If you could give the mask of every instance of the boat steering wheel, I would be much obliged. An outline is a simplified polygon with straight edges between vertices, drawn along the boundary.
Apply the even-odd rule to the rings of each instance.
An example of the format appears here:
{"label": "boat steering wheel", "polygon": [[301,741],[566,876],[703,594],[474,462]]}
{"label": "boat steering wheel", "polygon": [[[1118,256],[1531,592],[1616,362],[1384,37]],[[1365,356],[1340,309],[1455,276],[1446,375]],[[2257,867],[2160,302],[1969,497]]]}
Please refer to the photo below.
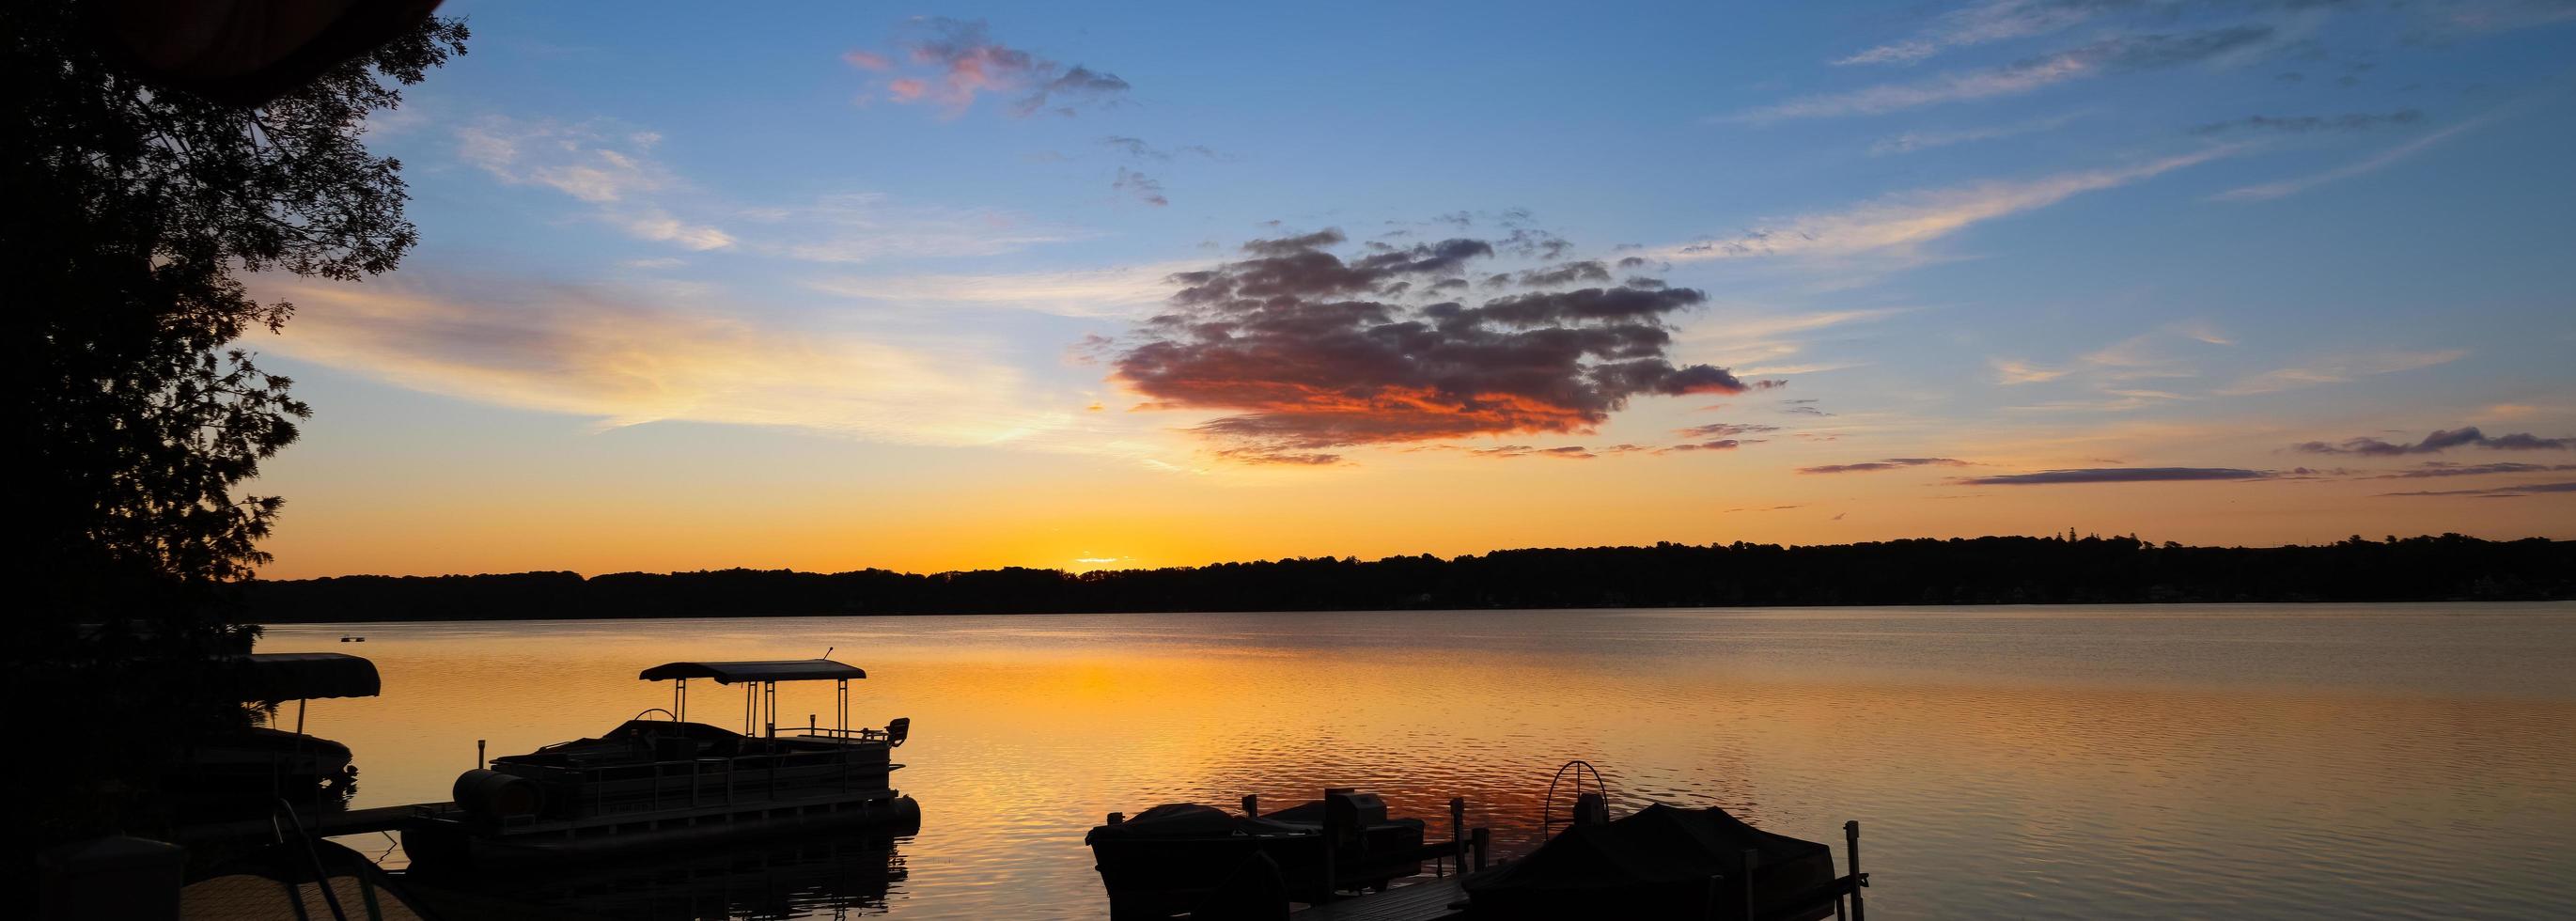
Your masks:
{"label": "boat steering wheel", "polygon": [[[1593,765],[1581,759],[1574,759],[1561,766],[1552,778],[1543,810],[1542,835],[1552,837],[1557,825],[1574,823],[1573,808],[1578,807],[1585,791],[1584,776],[1589,773],[1592,784],[1592,792],[1601,795],[1606,803],[1607,799],[1606,783]],[[1561,821],[1554,817],[1554,805],[1560,785],[1570,774],[1572,781],[1569,797],[1574,806],[1569,808],[1569,817]]]}

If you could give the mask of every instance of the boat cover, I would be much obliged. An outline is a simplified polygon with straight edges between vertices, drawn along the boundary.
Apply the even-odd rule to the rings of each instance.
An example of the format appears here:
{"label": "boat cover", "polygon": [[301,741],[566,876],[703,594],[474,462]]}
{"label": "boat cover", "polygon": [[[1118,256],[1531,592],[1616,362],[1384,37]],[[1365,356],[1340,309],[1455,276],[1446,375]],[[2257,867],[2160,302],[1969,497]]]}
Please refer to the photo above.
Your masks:
{"label": "boat cover", "polygon": [[1287,835],[1316,833],[1315,826],[1244,817],[1210,806],[1186,803],[1156,805],[1123,822],[1097,826],[1086,836],[1086,843],[1132,839],[1221,838],[1237,835]]}
{"label": "boat cover", "polygon": [[860,668],[828,659],[714,662],[674,662],[646,669],[638,677],[646,681],[700,678],[712,678],[722,685],[788,681],[865,679],[866,675]]}
{"label": "boat cover", "polygon": [[366,658],[338,653],[260,653],[228,657],[239,701],[277,702],[290,700],[377,696],[381,691],[381,679],[374,664]]}
{"label": "boat cover", "polygon": [[1745,849],[1759,853],[1752,886],[1757,917],[1814,917],[1817,904],[1830,914],[1831,903],[1797,904],[1800,895],[1834,880],[1831,852],[1828,846],[1755,829],[1718,808],[1687,810],[1657,804],[1608,824],[1570,827],[1524,858],[1466,883],[1476,918],[1596,917],[1739,917],[1742,912],[1710,914],[1711,904],[1724,904],[1733,887],[1711,882],[1730,873]]}

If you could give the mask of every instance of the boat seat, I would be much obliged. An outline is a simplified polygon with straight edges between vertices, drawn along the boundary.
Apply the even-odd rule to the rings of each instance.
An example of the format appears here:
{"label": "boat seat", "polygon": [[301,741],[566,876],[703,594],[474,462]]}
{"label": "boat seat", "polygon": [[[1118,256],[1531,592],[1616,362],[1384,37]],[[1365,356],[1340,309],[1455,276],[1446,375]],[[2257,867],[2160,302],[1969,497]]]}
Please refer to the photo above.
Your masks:
{"label": "boat seat", "polygon": [[909,717],[892,719],[884,730],[864,729],[858,730],[858,737],[864,741],[884,741],[890,747],[900,747],[907,738],[910,722]]}

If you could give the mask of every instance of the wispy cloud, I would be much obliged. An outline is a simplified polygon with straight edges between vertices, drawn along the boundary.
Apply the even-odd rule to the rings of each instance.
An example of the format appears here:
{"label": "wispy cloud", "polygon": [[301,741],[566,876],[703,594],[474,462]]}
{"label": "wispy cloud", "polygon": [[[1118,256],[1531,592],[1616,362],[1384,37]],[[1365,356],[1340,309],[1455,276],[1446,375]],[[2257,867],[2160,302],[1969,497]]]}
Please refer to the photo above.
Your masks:
{"label": "wispy cloud", "polygon": [[2434,132],[2355,163],[2303,177],[2231,189],[2212,196],[2216,201],[2259,201],[2281,198],[2331,183],[2371,173],[2399,163],[2464,132],[2481,126],[2488,119],[2477,119]]}
{"label": "wispy cloud", "polygon": [[2576,482],[2558,482],[2461,490],[2397,492],[2377,494],[2381,497],[2446,497],[2518,498],[2536,494],[2555,494],[2576,493]]}
{"label": "wispy cloud", "polygon": [[900,53],[892,56],[858,49],[843,54],[844,63],[867,73],[905,73],[885,80],[878,89],[886,99],[899,104],[924,103],[939,105],[950,118],[963,114],[985,93],[1010,97],[1009,110],[1021,117],[1042,112],[1072,116],[1084,104],[1114,104],[1132,87],[1116,75],[1079,65],[1070,66],[992,40],[985,22],[922,16],[909,25],[917,34],[902,41]]}
{"label": "wispy cloud", "polygon": [[2124,35],[1990,69],[1954,72],[1914,82],[1882,84],[1850,91],[1800,97],[1737,114],[1727,120],[1760,123],[1792,119],[1879,114],[1930,105],[2023,94],[2061,82],[2093,76],[2166,68],[2213,59],[2268,42],[2275,30],[2264,25],[2242,25],[2189,33]]}
{"label": "wispy cloud", "polygon": [[2436,461],[2423,463],[2417,467],[2397,472],[2378,475],[2373,479],[2414,479],[2576,471],[2576,464],[2536,464],[2512,462],[2500,462],[2476,464],[2462,464]]}
{"label": "wispy cloud", "polygon": [[737,311],[710,313],[665,303],[638,292],[608,288],[490,282],[468,285],[447,274],[438,290],[391,279],[361,285],[261,279],[261,294],[290,298],[303,309],[275,347],[288,355],[411,388],[504,406],[588,417],[611,427],[665,420],[790,427],[895,442],[950,445],[1005,443],[1063,425],[1068,414],[1032,410],[1018,397],[1020,374],[974,342],[896,342],[757,325]]}
{"label": "wispy cloud", "polygon": [[810,289],[838,296],[893,302],[999,306],[1074,317],[1132,316],[1161,304],[1172,291],[1171,275],[1204,267],[1205,263],[1194,261],[1067,271],[981,274],[922,274],[830,277],[806,283]]}
{"label": "wispy cloud", "polygon": [[832,195],[800,207],[748,210],[748,217],[770,226],[761,249],[791,258],[826,263],[866,263],[886,260],[992,256],[1015,252],[1034,246],[1096,237],[1096,232],[1080,228],[1044,224],[1007,211],[985,208],[956,208],[901,204],[881,192]]}
{"label": "wispy cloud", "polygon": [[1961,478],[1955,481],[1962,485],[2040,485],[2207,481],[2239,481],[2269,479],[2277,476],[2276,472],[2233,468],[2159,467],[2065,469],[1979,477]]}
{"label": "wispy cloud", "polygon": [[2071,113],[2053,117],[1999,125],[1954,129],[1940,129],[1909,131],[1881,139],[1871,145],[1869,152],[1875,156],[1909,153],[1960,144],[1999,139],[2054,130],[2082,117],[2085,113]]}
{"label": "wispy cloud", "polygon": [[2459,429],[2434,431],[2420,441],[2411,443],[2391,443],[2376,437],[2356,437],[2337,443],[2313,441],[2293,445],[2291,449],[2305,453],[2386,456],[2439,453],[2454,447],[2479,447],[2503,450],[2561,450],[2576,449],[2576,437],[2542,437],[2529,433],[2511,433],[2499,436],[2488,436],[2475,426],[2467,426]]}
{"label": "wispy cloud", "polygon": [[2274,370],[2246,377],[2215,393],[2227,396],[2262,394],[2318,385],[2350,382],[2359,377],[2413,370],[2445,364],[2466,356],[2469,352],[2463,348],[2414,352],[2391,352],[2330,358],[2299,366]]}
{"label": "wispy cloud", "polygon": [[1773,257],[1831,257],[1906,250],[1957,232],[1978,223],[2050,206],[2084,193],[2114,188],[2239,153],[2243,146],[2225,145],[2122,167],[2061,173],[2029,180],[1995,180],[1948,188],[1897,193],[1843,210],[1788,219],[1726,237],[1712,237],[1655,251],[1649,255],[1672,262]]}
{"label": "wispy cloud", "polygon": [[1818,475],[1892,470],[1928,466],[1970,466],[1969,462],[1953,458],[1939,457],[1915,457],[1911,458],[1889,458],[1877,461],[1813,466],[1798,468],[1798,473],[1805,475]]}
{"label": "wispy cloud", "polygon": [[1594,459],[1596,454],[1579,445],[1542,448],[1525,445],[1504,445],[1491,448],[1468,450],[1469,455],[1480,457],[1496,458],[1544,457],[1562,459]]}
{"label": "wispy cloud", "polygon": [[2414,109],[2403,109],[2387,113],[2348,113],[2336,116],[2272,116],[2256,115],[2228,121],[2201,124],[2190,130],[2193,135],[2210,135],[2247,131],[2299,134],[2322,132],[2359,132],[2385,127],[2415,124],[2423,119],[2421,112]]}
{"label": "wispy cloud", "polygon": [[1872,47],[1830,62],[1836,66],[1913,64],[1949,49],[2057,32],[2095,17],[2107,4],[2050,0],[1991,0],[1942,13],[1931,26],[1909,38]]}
{"label": "wispy cloud", "polygon": [[682,220],[657,202],[658,196],[682,185],[674,173],[650,154],[662,138],[654,132],[619,129],[601,120],[570,124],[487,116],[456,129],[458,157],[506,184],[544,186],[595,207],[598,219],[640,239],[672,243],[698,251],[730,248],[737,242],[731,233],[710,224]]}
{"label": "wispy cloud", "polygon": [[1169,201],[1160,182],[1142,173],[1121,166],[1112,185],[1113,189],[1126,194],[1140,202],[1157,207],[1168,206]]}
{"label": "wispy cloud", "polygon": [[1997,383],[2004,385],[2018,385],[2053,381],[2067,376],[2070,372],[2066,369],[2046,367],[2022,360],[1996,358],[1988,362],[1997,374]]}

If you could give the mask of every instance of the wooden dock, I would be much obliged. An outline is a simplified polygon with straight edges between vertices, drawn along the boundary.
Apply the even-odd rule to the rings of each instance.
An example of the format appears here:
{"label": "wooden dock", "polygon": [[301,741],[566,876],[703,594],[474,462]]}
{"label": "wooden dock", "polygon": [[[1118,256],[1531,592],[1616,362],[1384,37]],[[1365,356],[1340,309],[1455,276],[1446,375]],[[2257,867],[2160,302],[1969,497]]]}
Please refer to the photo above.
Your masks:
{"label": "wooden dock", "polygon": [[1463,887],[1464,875],[1423,880],[1380,893],[1346,899],[1308,907],[1289,915],[1296,921],[1431,921],[1462,916],[1462,912],[1451,907],[1453,903],[1462,904],[1467,897]]}
{"label": "wooden dock", "polygon": [[[420,810],[447,807],[448,803],[424,803],[360,809],[296,813],[306,832],[319,837],[394,831]],[[204,842],[270,837],[276,833],[277,825],[270,817],[178,827],[172,830],[171,839],[179,843]]]}

